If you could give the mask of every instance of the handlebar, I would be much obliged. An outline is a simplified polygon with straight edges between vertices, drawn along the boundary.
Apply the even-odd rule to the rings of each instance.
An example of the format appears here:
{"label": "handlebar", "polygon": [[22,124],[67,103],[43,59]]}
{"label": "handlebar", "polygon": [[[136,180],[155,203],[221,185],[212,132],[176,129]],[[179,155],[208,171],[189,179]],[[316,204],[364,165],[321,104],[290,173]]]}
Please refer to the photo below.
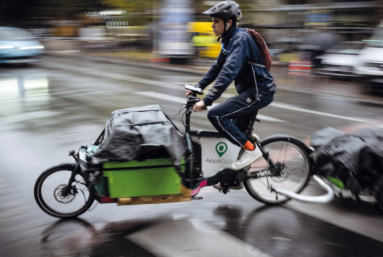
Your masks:
{"label": "handlebar", "polygon": [[202,89],[201,88],[197,88],[193,86],[186,84],[185,85],[185,89],[188,90],[193,91],[191,92],[195,95],[197,94],[202,95],[203,93]]}
{"label": "handlebar", "polygon": [[[186,119],[184,124],[185,128],[185,132],[186,131],[190,132],[190,120],[194,105],[201,100],[197,96],[197,94],[203,94],[202,89],[200,88],[196,88],[196,87],[185,84],[185,89],[191,91],[191,94],[188,95],[186,102]],[[208,108],[205,106],[202,108],[205,110]]]}
{"label": "handlebar", "polygon": [[[185,88],[186,90],[190,90],[192,93],[192,94],[188,96],[187,101],[188,103],[192,104],[193,107],[194,105],[194,104],[200,101],[200,98],[197,97],[197,94],[202,95],[203,93],[201,88],[197,88],[193,86],[186,84],[185,83]],[[205,106],[201,108],[205,110],[208,108]]]}

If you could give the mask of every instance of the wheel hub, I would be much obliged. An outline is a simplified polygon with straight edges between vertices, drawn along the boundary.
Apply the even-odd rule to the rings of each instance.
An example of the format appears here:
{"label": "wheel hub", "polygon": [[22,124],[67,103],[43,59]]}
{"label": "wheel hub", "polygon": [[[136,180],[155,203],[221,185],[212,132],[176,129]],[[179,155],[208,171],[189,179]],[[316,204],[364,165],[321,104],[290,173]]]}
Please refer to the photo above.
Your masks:
{"label": "wheel hub", "polygon": [[64,194],[67,189],[67,185],[63,184],[60,184],[54,191],[54,197],[56,200],[57,201],[64,204],[67,204],[71,202],[75,199],[77,192],[77,191],[76,187],[72,186],[70,189],[68,194]]}
{"label": "wheel hub", "polygon": [[287,179],[289,175],[288,169],[287,169],[285,164],[283,163],[277,162],[276,165],[280,174],[280,176],[275,176],[271,177],[274,181],[279,182],[287,180]]}

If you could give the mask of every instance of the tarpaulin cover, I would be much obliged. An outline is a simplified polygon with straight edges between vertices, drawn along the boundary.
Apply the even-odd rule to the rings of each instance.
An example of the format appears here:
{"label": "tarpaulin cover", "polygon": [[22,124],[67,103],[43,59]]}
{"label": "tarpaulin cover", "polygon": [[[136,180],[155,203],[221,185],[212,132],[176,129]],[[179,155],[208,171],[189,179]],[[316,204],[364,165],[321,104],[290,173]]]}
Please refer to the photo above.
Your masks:
{"label": "tarpaulin cover", "polygon": [[367,187],[373,186],[383,175],[383,132],[371,129],[365,129],[348,134],[329,127],[318,131],[313,134],[311,140],[311,144],[315,149],[314,162],[316,171],[320,174],[335,177],[341,180],[352,192],[356,194]]}
{"label": "tarpaulin cover", "polygon": [[146,106],[123,109],[114,111],[111,115],[106,124],[104,137],[97,151],[92,158],[92,163],[99,163],[105,161],[127,161],[145,158],[146,154],[151,155],[154,151],[156,157],[161,156],[165,156],[172,159],[175,166],[179,166],[186,149],[185,145],[180,133],[164,113],[162,109],[159,105]]}

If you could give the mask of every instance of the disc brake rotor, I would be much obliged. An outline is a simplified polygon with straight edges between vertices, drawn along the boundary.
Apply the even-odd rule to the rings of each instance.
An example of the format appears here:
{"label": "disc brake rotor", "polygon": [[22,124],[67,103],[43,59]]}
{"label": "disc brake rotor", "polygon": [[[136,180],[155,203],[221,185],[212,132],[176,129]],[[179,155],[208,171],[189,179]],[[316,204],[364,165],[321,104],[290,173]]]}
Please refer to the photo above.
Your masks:
{"label": "disc brake rotor", "polygon": [[287,180],[288,176],[289,176],[289,172],[288,169],[284,163],[278,163],[280,162],[276,163],[276,165],[278,169],[281,173],[281,175],[279,176],[274,176],[270,177],[276,182],[279,182]]}
{"label": "disc brake rotor", "polygon": [[71,202],[75,199],[76,195],[75,190],[76,190],[73,186],[70,190],[68,194],[69,195],[64,196],[64,191],[65,191],[67,187],[68,186],[64,184],[60,184],[54,191],[54,197],[56,200],[57,201],[64,204],[67,204]]}

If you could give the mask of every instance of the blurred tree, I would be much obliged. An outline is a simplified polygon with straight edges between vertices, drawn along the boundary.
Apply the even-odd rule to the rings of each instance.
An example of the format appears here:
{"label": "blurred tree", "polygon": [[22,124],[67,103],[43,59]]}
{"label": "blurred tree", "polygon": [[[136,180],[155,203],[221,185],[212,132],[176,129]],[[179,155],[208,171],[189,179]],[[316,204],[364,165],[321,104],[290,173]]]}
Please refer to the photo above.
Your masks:
{"label": "blurred tree", "polygon": [[89,11],[98,11],[107,8],[103,5],[102,0],[80,0],[82,1],[74,0],[13,0],[11,1],[0,1],[0,23],[3,25],[9,25],[26,26],[32,24],[37,24],[45,20],[50,19],[54,20],[61,19],[72,19],[76,18],[78,14]]}
{"label": "blurred tree", "polygon": [[144,25],[152,21],[153,11],[154,6],[161,0],[102,0],[102,3],[106,6],[112,7],[114,9],[127,11],[129,18],[129,25],[135,26],[136,25]]}
{"label": "blurred tree", "polygon": [[[48,18],[54,20],[75,19],[78,15],[88,11],[97,11],[114,9],[115,10],[125,10],[129,14],[129,25],[142,25],[151,22],[153,17],[153,10],[154,6],[160,6],[162,0],[74,0],[0,0],[0,24],[7,25],[27,25],[34,21],[47,20],[42,18]],[[256,7],[256,1],[252,0],[235,0],[240,4],[243,15],[243,22],[247,22],[251,18],[250,14],[252,9]],[[205,0],[194,0],[196,14],[200,14],[211,6],[204,5]],[[197,20],[206,20],[206,16],[198,15]]]}

